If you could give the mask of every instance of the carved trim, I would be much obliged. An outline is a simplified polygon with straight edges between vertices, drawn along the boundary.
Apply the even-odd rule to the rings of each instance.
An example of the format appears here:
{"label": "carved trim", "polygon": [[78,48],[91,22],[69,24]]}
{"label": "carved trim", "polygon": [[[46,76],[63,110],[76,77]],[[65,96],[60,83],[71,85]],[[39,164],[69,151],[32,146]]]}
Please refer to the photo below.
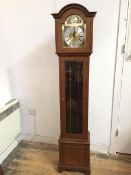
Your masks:
{"label": "carved trim", "polygon": [[57,55],[61,57],[66,56],[75,57],[73,56],[77,57],[78,55],[78,57],[82,56],[87,57],[91,55],[91,53],[56,53]]}
{"label": "carved trim", "polygon": [[61,173],[62,173],[63,170],[67,170],[80,171],[84,173],[86,174],[84,175],[90,175],[91,171],[90,168],[90,164],[88,165],[82,166],[84,167],[80,166],[82,167],[78,166],[80,167],[75,167],[68,165],[63,165],[59,164],[58,168],[58,172]]}
{"label": "carved trim", "polygon": [[71,9],[77,9],[83,11],[86,16],[89,17],[94,17],[96,13],[97,12],[90,12],[88,9],[81,5],[80,4],[72,3],[73,4],[69,4],[65,6],[57,13],[53,13],[52,16],[56,19],[62,18],[60,17],[64,15],[63,14],[67,11]]}

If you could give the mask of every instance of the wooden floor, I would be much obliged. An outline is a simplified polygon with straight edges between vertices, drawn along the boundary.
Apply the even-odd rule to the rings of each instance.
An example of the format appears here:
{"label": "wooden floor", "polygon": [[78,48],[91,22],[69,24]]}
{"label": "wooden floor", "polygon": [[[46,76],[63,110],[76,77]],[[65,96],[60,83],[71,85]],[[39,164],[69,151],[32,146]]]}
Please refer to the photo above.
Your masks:
{"label": "wooden floor", "polygon": [[[58,159],[58,150],[57,146],[53,145],[49,145],[41,143],[27,142],[22,141],[8,157],[3,163],[2,166],[5,173],[5,175],[58,175],[57,171]],[[110,157],[102,155],[98,155],[92,154],[91,157],[91,175],[131,175],[131,158],[130,155],[127,159],[127,157],[120,156],[119,158],[117,157]],[[65,171],[60,175],[83,175],[83,173],[79,172],[73,172]]]}

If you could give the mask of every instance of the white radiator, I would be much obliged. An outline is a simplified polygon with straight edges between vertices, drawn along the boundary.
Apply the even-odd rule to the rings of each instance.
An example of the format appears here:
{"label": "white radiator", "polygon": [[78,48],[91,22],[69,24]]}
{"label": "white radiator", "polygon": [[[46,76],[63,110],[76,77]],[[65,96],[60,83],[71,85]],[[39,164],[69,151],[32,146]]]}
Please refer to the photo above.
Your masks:
{"label": "white radiator", "polygon": [[13,149],[17,146],[18,142],[17,138],[18,136],[21,132],[20,112],[19,104],[18,100],[16,100],[14,99],[7,103],[4,107],[0,108],[0,163],[4,160]]}

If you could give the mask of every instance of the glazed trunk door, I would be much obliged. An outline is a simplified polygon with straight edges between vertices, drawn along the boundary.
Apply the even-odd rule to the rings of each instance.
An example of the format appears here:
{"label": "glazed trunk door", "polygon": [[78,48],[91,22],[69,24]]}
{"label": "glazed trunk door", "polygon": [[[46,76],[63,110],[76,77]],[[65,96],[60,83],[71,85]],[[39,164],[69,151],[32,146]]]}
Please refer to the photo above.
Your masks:
{"label": "glazed trunk door", "polygon": [[61,60],[60,62],[61,66],[60,66],[62,70],[61,69],[60,75],[61,73],[61,103],[62,107],[61,116],[61,126],[62,134],[64,137],[71,138],[86,138],[88,134],[88,123],[87,119],[88,111],[87,112],[88,106],[87,102],[88,92],[87,86],[88,80],[88,71],[87,73],[88,67],[88,61],[85,57],[85,59],[81,58],[74,58],[70,57],[72,58],[60,58]]}

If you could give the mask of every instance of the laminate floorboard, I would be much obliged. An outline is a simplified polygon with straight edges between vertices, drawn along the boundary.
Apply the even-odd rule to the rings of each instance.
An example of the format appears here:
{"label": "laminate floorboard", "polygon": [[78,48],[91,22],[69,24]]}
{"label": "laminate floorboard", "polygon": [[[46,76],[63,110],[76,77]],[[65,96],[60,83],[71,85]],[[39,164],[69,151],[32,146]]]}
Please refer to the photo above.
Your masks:
{"label": "laminate floorboard", "polygon": [[[22,141],[19,144],[5,160],[2,164],[3,169],[5,174],[3,175],[58,175],[57,169],[58,161],[58,148],[56,145],[52,145],[34,142],[30,142]],[[99,154],[93,154],[95,153],[91,154],[91,175],[131,175],[131,156],[119,156],[119,158],[115,156],[110,156]],[[83,173],[79,172],[62,171],[61,175],[84,175]]]}

